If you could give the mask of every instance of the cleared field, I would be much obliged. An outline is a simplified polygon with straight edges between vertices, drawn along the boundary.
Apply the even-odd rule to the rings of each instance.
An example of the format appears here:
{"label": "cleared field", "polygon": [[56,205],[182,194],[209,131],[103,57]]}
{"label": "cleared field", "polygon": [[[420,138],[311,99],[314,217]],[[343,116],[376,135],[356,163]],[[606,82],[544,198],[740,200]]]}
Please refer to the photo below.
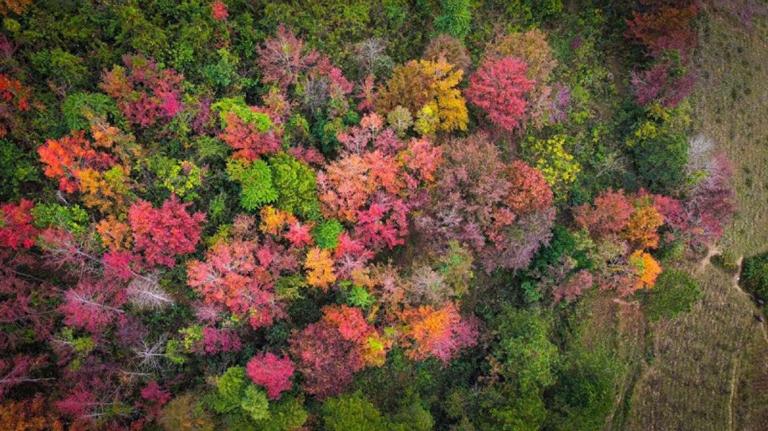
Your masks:
{"label": "cleared field", "polygon": [[[689,270],[696,272],[705,295],[691,312],[650,327],[644,364],[640,365],[639,377],[631,390],[631,400],[625,419],[618,429],[643,430],[768,430],[768,345],[764,325],[755,318],[758,312],[746,294],[739,289],[730,275],[708,264],[701,272],[694,265]],[[714,140],[734,160],[735,174],[734,182],[738,195],[738,213],[718,247],[735,258],[768,250],[768,87],[768,33],[764,16],[748,27],[728,13],[709,7],[701,25],[701,40],[696,59],[700,79],[693,101],[697,131]]]}

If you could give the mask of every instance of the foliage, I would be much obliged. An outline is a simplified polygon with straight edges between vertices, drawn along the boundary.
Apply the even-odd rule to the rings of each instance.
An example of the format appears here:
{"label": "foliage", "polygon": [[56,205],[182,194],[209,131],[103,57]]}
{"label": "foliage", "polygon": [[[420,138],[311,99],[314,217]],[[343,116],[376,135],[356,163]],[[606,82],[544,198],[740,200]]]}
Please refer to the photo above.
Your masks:
{"label": "foliage", "polygon": [[291,378],[294,371],[294,366],[290,359],[283,357],[279,357],[272,353],[266,353],[252,357],[246,365],[246,374],[254,383],[265,388],[270,399],[278,399],[282,392],[290,389],[292,385]]}
{"label": "foliage", "polygon": [[441,14],[435,18],[434,26],[437,31],[442,33],[446,33],[460,40],[464,38],[470,30],[471,18],[471,4],[469,0],[441,0]]}
{"label": "foliage", "polygon": [[659,276],[653,289],[643,297],[646,315],[650,321],[657,321],[661,319],[671,319],[681,313],[690,311],[694,303],[701,299],[703,294],[697,281],[685,272],[674,269],[667,269]]}
{"label": "foliage", "polygon": [[340,235],[344,230],[343,226],[337,220],[333,219],[331,220],[323,221],[313,228],[312,233],[312,237],[317,246],[323,249],[335,249],[338,244],[338,240]]}
{"label": "foliage", "polygon": [[90,128],[90,119],[96,117],[109,118],[116,120],[121,119],[121,114],[115,103],[109,96],[99,93],[91,93],[79,92],[68,95],[62,103],[61,109],[67,126],[71,131],[78,130],[86,130]]}
{"label": "foliage", "polygon": [[406,108],[413,117],[418,117],[423,110],[429,110],[436,119],[436,130],[448,132],[455,130],[467,130],[468,113],[463,97],[456,87],[462,79],[463,72],[459,70],[454,70],[453,66],[443,59],[435,61],[423,60],[409,62],[394,69],[391,77],[379,94],[376,103],[376,109],[384,115],[399,106]]}
{"label": "foliage", "polygon": [[[566,10],[562,1],[365,0],[68,2],[4,0],[0,52],[0,429],[216,429],[293,431],[300,429],[472,430],[597,429],[607,422],[620,429],[635,397],[622,396],[642,351],[631,347],[645,328],[642,316],[654,323],[690,309],[702,294],[693,279],[676,269],[721,238],[736,209],[735,188],[754,189],[754,172],[737,170],[706,138],[689,140],[692,110],[686,98],[695,83],[698,3],[643,0],[638,5],[581,3]],[[762,255],[747,259],[741,279],[756,302],[765,301]],[[732,93],[738,109],[738,95],[752,90],[735,86]]]}
{"label": "foliage", "polygon": [[[502,162],[499,152],[486,135],[473,135],[465,140],[455,139],[443,147],[445,162],[437,174],[438,179],[430,206],[415,222],[417,228],[438,248],[453,240],[466,243],[487,272],[499,268],[518,269],[527,266],[537,249],[548,241],[554,213],[550,204],[530,212],[528,208],[517,213],[512,210],[511,205],[519,207],[519,202],[528,199],[528,191],[518,188],[521,184],[518,172]],[[541,181],[531,182],[543,192],[541,204],[547,204],[547,186],[542,187]],[[534,170],[526,170],[535,178]]]}
{"label": "foliage", "polygon": [[0,405],[0,424],[2,428],[7,430],[32,431],[60,431],[64,430],[64,426],[61,420],[54,415],[51,411],[46,408],[44,397],[38,395],[34,398],[22,401],[15,401],[9,400]]}
{"label": "foliage", "polygon": [[266,204],[271,203],[277,200],[278,194],[274,186],[272,176],[272,172],[268,164],[261,160],[256,160],[252,162],[248,162],[237,159],[231,159],[227,164],[227,173],[231,179],[241,184],[240,199],[240,203],[243,208],[249,211],[253,211]]}
{"label": "foliage", "polygon": [[246,417],[251,420],[257,421],[268,418],[269,414],[268,405],[268,401],[265,393],[254,385],[247,382],[244,368],[240,367],[229,367],[216,381],[216,389],[209,401],[211,407],[216,413],[223,414],[227,414],[236,416],[241,415]]}
{"label": "foliage", "polygon": [[165,431],[177,430],[184,431],[211,431],[216,428],[213,421],[203,408],[199,400],[193,394],[187,393],[176,397],[163,407],[158,421]]}
{"label": "foliage", "polygon": [[424,51],[423,58],[432,61],[437,61],[443,57],[448,63],[453,65],[464,73],[464,76],[467,76],[472,62],[468,51],[463,42],[460,40],[447,34],[441,34],[429,41]]}
{"label": "foliage", "polygon": [[524,32],[514,32],[499,36],[487,46],[484,55],[486,59],[484,62],[493,62],[505,58],[516,58],[525,63],[527,67],[524,71],[532,87],[528,89],[529,93],[527,98],[528,106],[523,123],[529,123],[536,128],[540,128],[547,124],[549,120],[551,107],[550,99],[552,90],[549,84],[551,75],[557,64],[548,42],[546,34],[540,30],[535,28]]}
{"label": "foliage", "polygon": [[134,251],[143,253],[147,265],[163,265],[172,268],[175,264],[174,256],[193,252],[200,238],[201,224],[205,219],[204,214],[197,212],[190,214],[187,210],[188,204],[183,204],[174,196],[166,200],[160,208],[155,208],[147,201],[137,201],[128,209],[128,221],[133,234]]}
{"label": "foliage", "polygon": [[120,110],[128,120],[143,127],[151,126],[161,119],[168,121],[177,115],[183,108],[181,100],[181,86],[183,82],[183,76],[171,69],[160,69],[155,62],[139,55],[126,55],[123,59],[124,66],[116,66],[109,71],[104,71],[100,88],[110,96],[115,99]]}
{"label": "foliage", "polygon": [[273,182],[278,194],[275,206],[281,209],[308,219],[313,219],[319,217],[319,204],[317,199],[316,182],[316,177],[314,172],[308,165],[285,153],[280,153],[269,159],[269,163],[272,170]]}
{"label": "foliage", "polygon": [[750,257],[744,260],[741,275],[742,284],[746,290],[752,294],[758,301],[768,302],[768,256],[762,254]]}
{"label": "foliage", "polygon": [[202,295],[206,303],[213,306],[223,307],[240,318],[247,318],[254,328],[271,325],[274,319],[283,317],[283,310],[280,304],[275,303],[273,279],[269,272],[271,262],[264,262],[260,257],[266,255],[257,253],[268,253],[267,249],[253,242],[235,241],[231,243],[218,242],[207,252],[205,261],[192,260],[187,265],[188,284]]}
{"label": "foliage", "polygon": [[384,430],[388,429],[386,421],[377,408],[358,393],[355,393],[327,399],[323,404],[323,419],[324,429],[331,431],[340,431],[344,430],[357,431],[370,431]]}
{"label": "foliage", "polygon": [[4,200],[11,200],[17,198],[22,186],[27,183],[36,180],[39,174],[37,166],[33,164],[30,158],[15,144],[6,140],[0,140],[0,198]]}
{"label": "foliage", "polygon": [[34,225],[39,228],[57,227],[68,231],[76,235],[80,235],[85,233],[88,223],[88,213],[78,205],[75,205],[70,207],[54,203],[51,204],[41,203],[34,206],[30,211],[30,213],[34,219]]}
{"label": "foliage", "polygon": [[651,192],[672,194],[685,183],[685,167],[688,161],[686,130],[691,121],[688,113],[688,109],[685,105],[669,110],[653,104],[648,110],[646,119],[637,125],[634,131],[628,138],[627,143],[637,169],[638,174]]}
{"label": "foliage", "polygon": [[450,303],[439,309],[426,306],[404,311],[402,318],[406,326],[403,335],[406,339],[407,353],[412,359],[421,360],[431,356],[435,357],[447,364],[461,349],[473,346],[477,343],[477,332],[476,323],[462,319],[454,305]]}
{"label": "foliage", "polygon": [[511,131],[518,127],[527,105],[526,95],[534,87],[534,82],[526,77],[527,65],[522,61],[513,57],[505,57],[498,60],[485,60],[471,77],[467,95],[468,100],[485,111],[492,123],[504,130]]}
{"label": "foliage", "polygon": [[544,177],[559,197],[562,197],[569,186],[576,181],[578,175],[581,171],[581,165],[565,147],[569,145],[568,138],[564,135],[557,135],[545,140],[529,140],[524,148],[527,160],[534,166],[541,171]]}
{"label": "foliage", "polygon": [[37,229],[33,225],[33,214],[31,213],[34,203],[26,199],[22,199],[18,204],[7,203],[0,206],[0,211],[2,211],[2,219],[0,219],[0,246],[14,249],[25,248],[29,248],[34,245],[37,233]]}

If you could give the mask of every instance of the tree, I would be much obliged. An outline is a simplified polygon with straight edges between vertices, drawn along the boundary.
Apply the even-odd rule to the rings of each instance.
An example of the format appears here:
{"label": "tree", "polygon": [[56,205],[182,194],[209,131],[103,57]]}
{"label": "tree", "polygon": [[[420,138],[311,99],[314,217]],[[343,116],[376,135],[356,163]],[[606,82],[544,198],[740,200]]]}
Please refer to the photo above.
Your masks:
{"label": "tree", "polygon": [[735,209],[735,193],[731,182],[733,174],[732,164],[725,154],[721,153],[715,155],[707,165],[706,170],[706,177],[695,185],[688,198],[684,203],[689,221],[691,225],[688,232],[692,235],[694,244],[708,244],[718,239],[723,234],[725,225],[732,219]]}
{"label": "tree", "polygon": [[506,200],[511,210],[517,214],[525,214],[545,210],[553,205],[553,194],[551,188],[542,174],[538,169],[531,167],[522,161],[515,160],[510,163],[509,172],[510,191]]}
{"label": "tree", "polygon": [[292,335],[289,341],[291,354],[296,361],[297,369],[304,377],[303,389],[307,392],[321,399],[341,393],[352,380],[354,373],[362,369],[366,364],[366,350],[370,344],[369,340],[376,339],[375,332],[363,318],[359,309],[345,306],[328,306],[323,309],[323,316],[320,321],[309,325],[301,331]]}
{"label": "tree", "polygon": [[437,62],[440,58],[444,58],[448,63],[453,65],[464,73],[464,77],[468,74],[472,61],[468,52],[462,41],[447,34],[441,34],[431,40],[425,49],[423,56],[424,59]]}
{"label": "tree", "polygon": [[566,148],[570,143],[567,136],[560,134],[547,139],[536,140],[532,138],[527,140],[523,148],[523,152],[527,160],[540,171],[552,188],[557,198],[563,198],[567,192],[570,185],[576,181],[578,175],[581,171],[581,165]]}
{"label": "tree", "polygon": [[643,11],[634,11],[632,19],[627,20],[627,27],[626,36],[635,40],[642,45],[650,56],[657,57],[667,50],[675,50],[684,55],[688,55],[697,44],[697,34],[694,27],[693,22],[699,11],[699,4],[695,1],[686,0],[669,4],[660,2],[647,8]]}
{"label": "tree", "polygon": [[[0,73],[0,138],[4,137],[10,132],[14,132],[15,126],[18,122],[17,115],[18,112],[24,112],[30,110],[30,89],[22,84],[19,80],[13,78],[4,73]],[[9,0],[0,3],[0,12],[7,5]],[[30,3],[26,0],[17,0],[21,3]]]}
{"label": "tree", "polygon": [[629,223],[630,218],[635,209],[622,190],[616,191],[609,190],[603,192],[595,198],[593,206],[586,204],[577,207],[573,210],[575,222],[579,227],[589,230],[592,235],[599,237],[611,234],[617,234],[625,229]]}
{"label": "tree", "polygon": [[628,258],[630,265],[634,272],[636,279],[635,283],[632,289],[637,290],[644,288],[652,288],[656,282],[657,277],[662,271],[661,267],[655,259],[648,253],[640,250],[636,250]]}
{"label": "tree", "polygon": [[553,293],[555,303],[557,303],[564,299],[569,302],[572,301],[578,297],[585,291],[592,287],[594,283],[592,275],[588,270],[581,270],[569,278],[562,284],[556,287]]}
{"label": "tree", "polygon": [[285,315],[282,306],[275,301],[273,276],[269,272],[269,262],[258,261],[257,255],[267,256],[259,252],[265,249],[254,243],[242,241],[233,241],[232,243],[218,242],[207,252],[205,261],[192,260],[187,265],[188,284],[199,292],[207,304],[224,307],[236,316],[249,319],[250,324],[255,328],[272,325],[274,320]]}
{"label": "tree", "polygon": [[327,399],[323,404],[322,408],[324,429],[331,431],[383,431],[389,429],[387,422],[376,407],[358,392],[353,394],[347,394],[332,398]]}
{"label": "tree", "polygon": [[194,252],[197,244],[200,239],[201,225],[205,218],[204,213],[196,212],[190,215],[187,211],[188,204],[182,204],[175,195],[166,200],[160,208],[154,208],[149,202],[140,200],[131,205],[128,212],[128,222],[133,233],[134,251],[143,254],[148,265],[161,265],[169,267],[175,266],[174,258],[178,255]]}
{"label": "tree", "polygon": [[[511,205],[520,206],[516,199],[526,200],[518,172],[502,161],[499,150],[485,134],[475,134],[466,139],[454,139],[442,146],[443,164],[436,174],[437,182],[431,190],[431,198],[414,220],[416,229],[426,238],[430,238],[430,246],[439,254],[449,242],[454,240],[464,244],[473,251],[479,264],[488,272],[498,268],[516,269],[527,266],[537,249],[548,242],[554,220],[554,210],[551,205],[534,211],[523,210],[518,213],[512,210]],[[549,186],[543,186],[536,180],[528,182],[523,186],[535,186],[539,188],[545,203]],[[518,169],[522,165],[514,164]]]}
{"label": "tree", "polygon": [[60,190],[69,193],[73,193],[79,190],[79,176],[82,171],[89,168],[97,170],[102,170],[110,167],[115,163],[112,157],[106,153],[100,152],[93,148],[92,143],[86,138],[83,131],[75,131],[69,136],[65,136],[60,139],[48,139],[37,151],[41,161],[45,166],[43,171],[46,176],[58,180]]}
{"label": "tree", "polygon": [[33,398],[19,401],[9,400],[0,405],[0,428],[7,430],[24,431],[63,431],[65,428],[61,420],[48,408],[44,396],[37,395]]}
{"label": "tree", "polygon": [[484,54],[484,61],[490,61],[510,57],[517,58],[523,61],[527,66],[526,77],[534,83],[528,94],[528,108],[521,124],[529,124],[536,128],[540,128],[549,123],[552,106],[550,99],[552,91],[549,83],[552,71],[558,65],[547,40],[546,33],[537,28],[523,32],[514,32],[501,35],[487,45]]}
{"label": "tree", "polygon": [[125,67],[116,66],[110,71],[104,73],[99,87],[105,92],[116,100],[118,106],[125,117],[135,124],[145,127],[153,126],[160,119],[168,121],[177,115],[183,108],[181,101],[182,92],[181,87],[185,78],[172,69],[159,69],[156,63],[140,55],[124,55],[123,60]]}
{"label": "tree", "polygon": [[176,397],[165,405],[161,412],[158,422],[165,431],[213,431],[215,428],[213,420],[210,418],[195,395],[190,393],[186,393]]}
{"label": "tree", "polygon": [[216,390],[209,401],[212,409],[219,414],[226,414],[232,416],[232,422],[242,424],[243,420],[250,421],[259,421],[269,417],[268,401],[265,393],[254,385],[246,380],[245,369],[241,367],[230,367],[221,376],[216,379]]}
{"label": "tree", "polygon": [[267,39],[261,47],[257,49],[258,61],[265,83],[275,84],[284,89],[290,85],[295,84],[300,74],[308,69],[318,61],[320,55],[315,51],[305,49],[304,42],[296,37],[293,33],[283,25],[279,25],[275,36]]}
{"label": "tree", "polygon": [[637,124],[634,131],[627,137],[627,144],[633,157],[635,167],[644,185],[653,193],[674,194],[682,188],[686,179],[686,168],[688,161],[688,146],[687,133],[691,123],[690,108],[687,104],[682,104],[673,109],[667,109],[656,103],[652,103],[646,109],[646,118]]}
{"label": "tree", "polygon": [[636,246],[643,249],[657,247],[660,239],[657,231],[664,223],[664,217],[649,203],[635,209],[630,217],[624,233],[625,238],[631,243]]}
{"label": "tree", "polygon": [[446,33],[461,40],[467,35],[470,30],[471,24],[471,2],[468,0],[441,0],[441,14],[435,18],[434,24],[435,28],[438,32]]}
{"label": "tree", "polygon": [[696,76],[693,71],[681,64],[679,58],[659,60],[653,63],[649,69],[633,72],[631,80],[636,102],[640,105],[645,106],[655,101],[659,101],[665,108],[673,108],[679,105],[693,90],[696,80]]}
{"label": "tree", "polygon": [[307,270],[307,283],[311,286],[317,287],[327,291],[331,284],[337,280],[333,270],[333,261],[330,252],[326,250],[315,247],[308,251],[304,265]]}
{"label": "tree", "polygon": [[271,168],[262,160],[256,160],[248,162],[237,159],[231,159],[227,164],[227,173],[231,179],[241,184],[240,197],[241,206],[245,209],[251,211],[258,209],[265,204],[274,202],[278,198],[278,194],[274,187]]}
{"label": "tree", "polygon": [[64,323],[69,326],[85,330],[95,335],[99,335],[121,315],[125,313],[120,307],[126,302],[125,292],[119,284],[112,281],[81,280],[75,287],[66,291],[63,304],[59,307],[64,317]]}
{"label": "tree", "polygon": [[268,352],[254,356],[249,360],[246,366],[246,374],[255,384],[265,388],[270,399],[279,399],[283,392],[291,389],[292,385],[291,379],[294,372],[294,366],[292,361],[287,356],[279,357],[272,353]]}
{"label": "tree", "polygon": [[27,199],[21,199],[18,204],[8,203],[0,205],[0,247],[7,247],[16,250],[20,248],[30,249],[35,243],[38,231],[32,223],[33,217],[30,212],[33,209],[34,203]]}
{"label": "tree", "polygon": [[512,57],[505,57],[497,60],[491,59],[486,59],[471,77],[466,94],[469,101],[480,108],[486,113],[493,124],[507,131],[513,131],[519,126],[525,112],[527,103],[526,97],[528,92],[534,87],[534,82],[526,77],[527,66],[522,60]]}
{"label": "tree", "polygon": [[403,335],[403,340],[407,348],[407,355],[414,360],[423,360],[429,357],[434,357],[447,364],[462,349],[474,346],[477,342],[478,330],[475,321],[464,319],[460,316],[456,307],[453,303],[448,303],[439,309],[429,306],[424,306],[413,309],[406,309],[402,314],[401,318],[406,326]]}
{"label": "tree", "polygon": [[549,319],[532,310],[518,310],[509,306],[505,306],[492,322],[493,333],[497,335],[492,345],[489,361],[492,366],[490,379],[491,385],[481,393],[482,413],[477,420],[484,425],[483,429],[506,429],[533,430],[541,428],[547,413],[543,398],[543,391],[555,382],[554,367],[558,358],[558,348],[548,339],[552,324]]}
{"label": "tree", "polygon": [[297,215],[306,219],[317,219],[320,214],[317,192],[317,183],[315,173],[309,166],[286,153],[281,152],[270,158],[269,163],[272,170],[273,183],[278,194],[275,206],[280,209]]}
{"label": "tree", "polygon": [[381,90],[376,102],[376,110],[383,114],[389,112],[398,106],[406,107],[413,117],[417,117],[419,113],[426,108],[430,110],[437,120],[437,130],[447,132],[455,130],[466,130],[468,119],[468,112],[463,98],[457,87],[461,80],[463,74],[462,70],[456,70],[442,58],[437,61],[421,60],[417,61],[413,60],[403,65],[395,67],[386,87]]}
{"label": "tree", "polygon": [[228,17],[228,11],[227,6],[224,2],[220,0],[215,0],[211,5],[211,16],[214,20],[219,21],[226,21]]}
{"label": "tree", "polygon": [[312,238],[319,248],[331,250],[335,249],[338,244],[339,237],[344,230],[344,228],[335,218],[330,220],[324,221],[316,225],[312,230]]}
{"label": "tree", "polygon": [[217,101],[211,105],[211,110],[219,114],[220,121],[223,131],[219,134],[219,138],[235,150],[233,157],[237,159],[243,159],[247,161],[253,161],[264,155],[273,154],[280,150],[280,140],[275,134],[273,121],[263,108],[248,106],[242,98],[225,98]]}

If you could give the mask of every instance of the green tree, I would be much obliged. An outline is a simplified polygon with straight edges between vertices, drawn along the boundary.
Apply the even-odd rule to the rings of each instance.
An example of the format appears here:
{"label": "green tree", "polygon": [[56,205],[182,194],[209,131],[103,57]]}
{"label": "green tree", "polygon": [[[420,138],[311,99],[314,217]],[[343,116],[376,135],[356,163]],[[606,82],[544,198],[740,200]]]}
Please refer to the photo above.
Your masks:
{"label": "green tree", "polygon": [[269,159],[269,164],[272,170],[273,183],[278,195],[274,205],[279,208],[307,219],[317,219],[320,215],[320,209],[318,197],[315,172],[308,166],[287,153],[279,153]]}
{"label": "green tree", "polygon": [[362,396],[360,392],[350,394],[344,394],[337,397],[330,398],[325,401],[322,408],[322,414],[324,429],[328,431],[383,431],[388,430],[387,422],[375,406]]}
{"label": "green tree", "polygon": [[471,9],[471,4],[470,0],[441,0],[441,14],[435,20],[434,26],[437,31],[442,33],[446,33],[458,39],[463,40],[470,31],[472,18]]}

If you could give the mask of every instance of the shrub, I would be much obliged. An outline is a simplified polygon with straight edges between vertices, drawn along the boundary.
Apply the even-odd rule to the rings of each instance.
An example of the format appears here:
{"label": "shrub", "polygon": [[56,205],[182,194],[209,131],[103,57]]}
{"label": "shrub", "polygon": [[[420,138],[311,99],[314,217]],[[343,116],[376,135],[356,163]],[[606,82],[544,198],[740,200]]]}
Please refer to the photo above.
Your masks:
{"label": "shrub", "polygon": [[671,110],[664,109],[657,105],[651,105],[648,110],[646,119],[638,124],[627,140],[627,145],[632,155],[638,176],[649,190],[655,193],[672,194],[685,184],[686,177],[685,170],[688,160],[688,143],[686,134],[690,119],[688,115],[688,107],[683,105]]}
{"label": "shrub", "polygon": [[741,275],[741,283],[747,291],[751,293],[756,300],[758,300],[758,304],[762,303],[763,310],[768,312],[768,253],[755,256],[744,259]]}

